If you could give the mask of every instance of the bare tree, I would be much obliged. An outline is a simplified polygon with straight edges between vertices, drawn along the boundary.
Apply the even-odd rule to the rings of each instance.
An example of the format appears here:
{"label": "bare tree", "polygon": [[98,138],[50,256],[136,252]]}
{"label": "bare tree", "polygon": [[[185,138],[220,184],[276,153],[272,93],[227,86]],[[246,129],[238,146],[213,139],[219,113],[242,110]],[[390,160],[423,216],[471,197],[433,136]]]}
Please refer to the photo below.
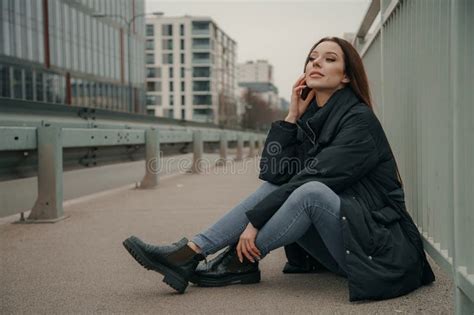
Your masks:
{"label": "bare tree", "polygon": [[232,98],[229,97],[222,92],[220,92],[218,96],[218,105],[219,105],[218,109],[219,113],[219,126],[226,127],[238,127],[237,106],[236,101]]}
{"label": "bare tree", "polygon": [[244,116],[242,120],[242,127],[248,129],[261,130],[265,130],[269,129],[272,122],[279,119],[283,119],[285,117],[285,113],[278,109],[273,109],[268,102],[261,98],[257,93],[247,89],[242,98],[245,108]]}

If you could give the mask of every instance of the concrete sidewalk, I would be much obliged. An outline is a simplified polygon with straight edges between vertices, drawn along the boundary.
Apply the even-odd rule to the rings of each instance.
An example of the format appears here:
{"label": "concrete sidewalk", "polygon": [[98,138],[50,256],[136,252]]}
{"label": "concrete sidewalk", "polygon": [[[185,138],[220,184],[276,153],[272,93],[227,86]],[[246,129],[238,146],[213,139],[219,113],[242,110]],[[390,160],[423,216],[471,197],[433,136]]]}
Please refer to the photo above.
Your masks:
{"label": "concrete sidewalk", "polygon": [[330,273],[303,275],[284,275],[281,270],[285,261],[283,249],[279,249],[270,254],[261,262],[262,282],[254,285],[237,285],[221,288],[201,288],[190,285],[184,295],[179,294],[163,283],[161,275],[144,269],[135,262],[122,246],[122,240],[133,234],[153,243],[164,244],[177,241],[184,236],[189,238],[206,227],[258,187],[261,182],[257,177],[257,160],[249,159],[232,164],[234,172],[230,172],[230,167],[217,167],[202,175],[185,174],[162,180],[158,188],[151,190],[128,190],[69,205],[64,209],[69,218],[54,224],[24,225],[5,223],[0,226],[0,314],[67,314],[71,313],[176,314],[264,313],[383,314],[414,313],[447,314],[453,313],[453,284],[434,262],[430,260],[438,280],[432,285],[420,288],[408,295],[389,300],[352,303],[348,301],[347,280]]}

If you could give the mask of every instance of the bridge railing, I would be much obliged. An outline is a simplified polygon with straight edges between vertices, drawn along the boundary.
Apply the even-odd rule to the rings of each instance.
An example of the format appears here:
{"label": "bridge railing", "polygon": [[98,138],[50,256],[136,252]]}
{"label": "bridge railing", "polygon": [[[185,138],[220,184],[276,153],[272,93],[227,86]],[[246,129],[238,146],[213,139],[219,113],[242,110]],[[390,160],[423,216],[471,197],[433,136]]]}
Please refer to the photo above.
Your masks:
{"label": "bridge railing", "polygon": [[454,279],[456,310],[458,314],[474,314],[474,240],[472,233],[474,222],[474,168],[471,163],[474,159],[474,60],[474,43],[472,36],[474,29],[474,2],[467,0],[373,0],[368,10],[353,43],[363,58],[368,75],[375,104],[375,110],[383,125],[394,151],[404,183],[406,194],[406,204],[423,236],[427,252]]}
{"label": "bridge railing", "polygon": [[[228,158],[229,142],[236,142],[236,161],[244,158],[244,144],[248,143],[248,157],[254,157],[257,153],[257,149],[261,149],[266,135],[261,133],[204,127],[200,127],[196,124],[187,127],[179,126],[168,125],[138,122],[133,122],[133,128],[124,122],[118,121],[97,121],[95,116],[92,123],[84,123],[81,117],[68,120],[54,115],[36,112],[31,119],[22,119],[23,115],[4,112],[0,120],[0,154],[11,153],[32,153],[37,155],[37,184],[38,194],[27,221],[34,222],[53,222],[64,218],[63,204],[64,200],[63,193],[63,166],[64,162],[63,151],[67,149],[98,148],[119,146],[131,147],[143,146],[145,153],[145,162],[141,170],[143,175],[138,188],[145,189],[154,187],[159,183],[160,165],[162,157],[160,147],[165,144],[192,144],[193,150],[192,162],[188,172],[198,173],[202,171],[203,156],[205,143],[216,143],[219,147],[219,154],[218,165],[224,163]],[[0,210],[0,217],[22,212],[24,209],[8,209],[2,206]],[[9,159],[10,164],[21,164],[23,154],[18,154]],[[90,182],[97,181],[100,174],[96,174],[97,178],[89,177]]]}

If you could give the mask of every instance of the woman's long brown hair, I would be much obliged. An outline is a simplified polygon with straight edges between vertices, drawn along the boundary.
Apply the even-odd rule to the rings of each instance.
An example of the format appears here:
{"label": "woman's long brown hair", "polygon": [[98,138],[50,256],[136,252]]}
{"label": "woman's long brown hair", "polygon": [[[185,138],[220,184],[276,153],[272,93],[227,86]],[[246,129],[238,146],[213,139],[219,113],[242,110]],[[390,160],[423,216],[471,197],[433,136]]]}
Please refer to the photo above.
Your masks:
{"label": "woman's long brown hair", "polygon": [[[334,42],[339,45],[343,52],[345,72],[350,81],[348,84],[361,101],[367,105],[372,111],[373,108],[370,90],[367,75],[361,57],[355,48],[347,41],[338,37],[324,37],[312,46],[308,54],[304,66],[304,73],[306,70],[306,66],[309,61],[311,52],[321,43],[327,41]],[[389,144],[389,146],[395,163],[396,171],[400,186],[403,188],[403,182],[394,155]]]}

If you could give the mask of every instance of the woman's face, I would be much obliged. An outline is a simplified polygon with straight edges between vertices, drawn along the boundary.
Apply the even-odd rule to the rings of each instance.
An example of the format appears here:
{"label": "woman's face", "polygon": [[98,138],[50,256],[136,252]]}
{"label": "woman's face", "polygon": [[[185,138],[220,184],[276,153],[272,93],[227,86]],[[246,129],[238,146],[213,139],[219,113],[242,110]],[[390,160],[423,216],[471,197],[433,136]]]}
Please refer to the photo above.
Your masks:
{"label": "woman's face", "polygon": [[307,86],[316,90],[335,90],[343,87],[349,80],[346,76],[344,70],[345,66],[344,64],[343,51],[337,43],[330,41],[325,41],[316,46],[310,55],[309,61],[306,66],[305,78]]}

